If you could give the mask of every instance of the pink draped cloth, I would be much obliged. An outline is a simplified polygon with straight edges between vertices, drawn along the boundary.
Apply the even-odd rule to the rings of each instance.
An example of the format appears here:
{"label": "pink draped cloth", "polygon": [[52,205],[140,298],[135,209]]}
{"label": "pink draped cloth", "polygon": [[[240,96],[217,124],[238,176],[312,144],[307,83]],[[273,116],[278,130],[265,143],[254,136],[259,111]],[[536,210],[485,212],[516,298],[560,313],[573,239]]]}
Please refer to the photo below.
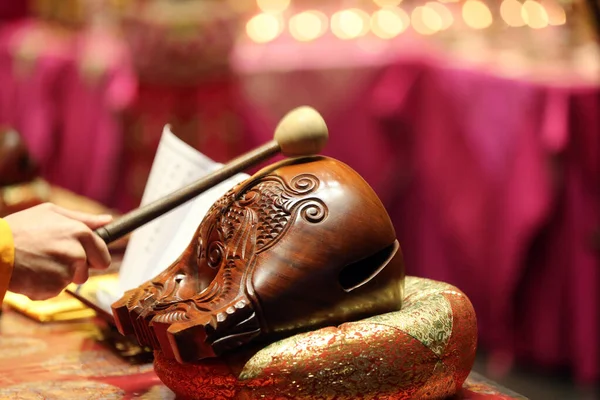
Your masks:
{"label": "pink draped cloth", "polygon": [[[248,73],[246,78],[251,97],[278,117],[286,110],[307,102],[321,110],[328,123],[332,137],[324,153],[350,164],[373,186],[388,208],[405,254],[408,273],[446,281],[463,289],[473,302],[478,315],[481,348],[508,360],[531,361],[550,368],[569,366],[580,382],[592,382],[600,377],[600,354],[597,339],[600,325],[599,298],[600,289],[598,252],[591,249],[591,236],[598,227],[600,200],[598,190],[599,87],[574,85],[562,87],[501,77],[485,72],[446,67],[438,60],[417,56],[360,68],[291,69]],[[253,140],[257,145],[271,136],[267,130]]]}
{"label": "pink draped cloth", "polygon": [[[105,204],[113,205],[118,195],[115,189],[120,172],[123,166],[123,133],[120,115],[134,100],[136,93],[136,77],[128,62],[125,49],[105,35],[79,35],[75,44],[77,48],[76,54],[81,54],[81,59],[69,64],[66,69],[66,78],[61,89],[63,93],[63,100],[60,112],[61,128],[60,165],[60,171],[49,178],[54,182]],[[89,62],[88,70],[82,65]]]}
{"label": "pink draped cloth", "polygon": [[598,255],[591,249],[591,238],[599,222],[598,163],[598,102],[599,88],[558,88],[495,77],[481,73],[448,69],[423,63],[416,74],[413,68],[401,63],[387,70],[374,93],[375,112],[387,128],[391,148],[410,147],[413,185],[409,197],[389,206],[404,246],[411,273],[449,281],[466,292],[475,305],[480,327],[480,343],[489,350],[555,367],[570,365],[580,381],[589,382],[598,379],[600,356],[597,338],[600,322],[599,304]]}
{"label": "pink draped cloth", "polygon": [[191,87],[150,84],[139,82],[125,44],[107,32],[90,30],[75,33],[35,20],[23,20],[0,27],[0,124],[11,125],[23,135],[32,155],[40,163],[42,176],[54,184],[124,211],[138,206],[150,166],[164,125],[173,123],[173,129],[188,142],[218,161],[226,161],[248,148],[247,139],[255,136],[248,131],[266,130],[260,111],[251,106],[240,92],[235,73]]}
{"label": "pink draped cloth", "polygon": [[553,125],[556,141],[560,146],[555,147],[560,184],[553,197],[551,214],[544,224],[544,231],[537,239],[530,251],[525,273],[521,284],[519,301],[522,306],[515,330],[518,335],[532,339],[520,343],[516,350],[526,358],[545,365],[573,365],[578,379],[585,383],[599,379],[600,359],[600,346],[598,342],[600,330],[600,249],[597,242],[600,226],[600,131],[600,96],[596,88],[583,88],[578,90],[556,89],[547,91],[549,105],[562,103],[561,110],[555,110],[556,114],[548,114],[548,119],[560,114],[564,117]]}
{"label": "pink draped cloth", "polygon": [[[123,197],[124,190],[139,184],[140,194],[164,123],[179,121],[179,132],[193,145],[219,161],[271,139],[275,121],[291,108],[307,103],[321,110],[328,123],[332,137],[325,153],[351,165],[373,186],[390,212],[405,254],[408,273],[449,282],[461,288],[472,300],[479,318],[481,347],[506,357],[529,360],[551,367],[569,365],[582,383],[599,379],[600,289],[598,250],[592,250],[591,236],[598,227],[600,203],[599,138],[599,88],[581,86],[553,87],[444,66],[443,61],[410,55],[400,60],[380,59],[365,53],[355,58],[337,53],[324,68],[311,67],[309,57],[297,58],[294,49],[273,52],[273,59],[258,51],[250,69],[243,61],[233,64],[243,86],[234,79],[188,89],[168,88],[144,84],[136,91],[137,82],[126,54],[108,38],[94,35],[71,38],[50,35],[37,49],[33,59],[21,56],[24,37],[40,28],[32,22],[3,27],[0,33],[0,123],[9,123],[22,133],[49,181],[121,209],[135,208],[138,197]],[[88,49],[100,49],[109,57],[94,60]],[[275,58],[284,60],[278,71],[269,70]],[[314,56],[321,61],[332,52],[325,51]],[[358,60],[360,65],[348,68],[348,60]],[[126,110],[125,125],[118,117]],[[302,68],[291,68],[296,61]]]}
{"label": "pink draped cloth", "polygon": [[0,33],[0,79],[2,86],[0,93],[0,123],[9,125],[17,129],[24,137],[34,158],[44,167],[44,173],[49,171],[55,163],[52,158],[58,142],[57,133],[58,117],[61,100],[61,93],[60,89],[69,57],[68,43],[57,37],[50,36],[43,42],[36,25],[28,22],[4,26]]}
{"label": "pink draped cloth", "polygon": [[33,156],[40,163],[42,176],[55,184],[109,205],[114,201],[116,180],[121,166],[123,135],[118,114],[134,99],[136,80],[123,48],[110,37],[90,34],[76,35],[52,29],[40,22],[26,20],[4,26],[0,32],[0,75],[2,86],[0,97],[0,123],[11,125],[22,134]]}

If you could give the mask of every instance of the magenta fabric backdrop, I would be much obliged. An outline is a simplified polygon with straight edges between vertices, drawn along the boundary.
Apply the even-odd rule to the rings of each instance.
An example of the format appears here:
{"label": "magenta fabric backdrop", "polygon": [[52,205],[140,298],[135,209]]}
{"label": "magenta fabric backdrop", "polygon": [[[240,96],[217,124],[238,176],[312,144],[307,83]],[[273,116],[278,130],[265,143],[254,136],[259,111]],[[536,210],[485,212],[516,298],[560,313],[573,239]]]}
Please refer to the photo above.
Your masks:
{"label": "magenta fabric backdrop", "polygon": [[121,165],[123,134],[118,116],[121,111],[133,101],[136,91],[136,80],[124,49],[108,37],[84,34],[75,36],[35,21],[25,20],[21,22],[6,25],[0,29],[0,77],[2,84],[0,95],[0,123],[13,126],[22,134],[32,154],[40,164],[42,176],[56,184],[109,205],[114,197],[115,186]]}
{"label": "magenta fabric backdrop", "polygon": [[[599,228],[600,180],[599,87],[577,83],[562,86],[512,79],[485,72],[446,66],[437,58],[414,56],[356,69],[296,70],[261,72],[255,65],[245,78],[248,96],[277,118],[292,107],[308,102],[324,113],[332,136],[324,153],[350,164],[373,186],[388,208],[404,251],[408,273],[446,281],[459,286],[472,299],[478,315],[481,348],[491,352],[492,359],[510,363],[517,359],[550,368],[570,367],[579,383],[588,383],[599,379],[600,351],[596,338],[600,332],[600,263],[598,249],[593,249],[592,238]],[[257,133],[255,145],[269,139],[269,130]]]}
{"label": "magenta fabric backdrop", "polygon": [[[42,42],[33,35],[41,28],[32,22],[3,27],[0,33],[0,123],[11,124],[23,134],[34,156],[41,162],[44,176],[55,184],[123,209],[134,207],[136,199],[120,197],[124,190],[145,180],[162,126],[173,116],[195,122],[186,128],[187,140],[218,161],[270,139],[275,121],[291,108],[306,103],[322,111],[330,127],[331,141],[324,153],[350,164],[373,186],[389,210],[403,247],[408,273],[449,282],[461,288],[471,298],[478,314],[481,347],[510,360],[516,357],[550,367],[571,366],[581,383],[599,379],[600,289],[598,250],[592,249],[591,235],[598,230],[600,196],[598,87],[575,84],[560,86],[499,77],[487,72],[456,68],[430,56],[372,59],[365,53],[354,68],[331,63],[325,67],[310,67],[310,60],[286,55],[286,63],[298,62],[301,68],[275,68],[267,55],[260,53],[253,60],[237,58],[231,81],[189,90],[154,87],[137,82],[126,52],[107,36],[48,36]],[[214,139],[224,125],[238,133]],[[104,49],[99,60],[90,49]],[[337,54],[338,60],[353,60],[349,55]],[[121,113],[128,115],[124,125]],[[135,159],[135,152],[146,154]]]}
{"label": "magenta fabric backdrop", "polygon": [[[599,103],[600,91],[594,87],[554,87],[492,77],[481,73],[446,69],[438,66],[423,65],[416,80],[412,70],[401,63],[386,70],[375,94],[381,107],[375,107],[390,141],[389,149],[405,148],[410,157],[411,181],[407,188],[393,194],[396,198],[389,207],[405,250],[410,273],[445,280],[462,288],[473,301],[478,315],[481,346],[510,358],[516,357],[551,367],[570,365],[581,383],[599,379],[600,351],[596,338],[600,332],[600,266],[598,249],[592,248],[592,237],[599,229],[600,179],[599,163],[600,143]],[[412,80],[414,84],[409,93],[394,104],[395,89]]]}

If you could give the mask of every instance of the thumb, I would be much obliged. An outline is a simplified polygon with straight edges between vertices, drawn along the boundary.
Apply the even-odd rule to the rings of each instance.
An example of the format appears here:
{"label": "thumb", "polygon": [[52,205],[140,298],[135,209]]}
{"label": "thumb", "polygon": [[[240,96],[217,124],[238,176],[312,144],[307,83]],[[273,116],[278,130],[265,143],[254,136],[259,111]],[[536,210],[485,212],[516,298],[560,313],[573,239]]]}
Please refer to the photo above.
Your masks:
{"label": "thumb", "polygon": [[113,220],[113,216],[108,214],[103,214],[97,215],[66,209],[62,207],[58,206],[54,206],[54,211],[59,214],[64,216],[81,222],[88,226],[91,229],[96,229],[103,226],[107,224]]}

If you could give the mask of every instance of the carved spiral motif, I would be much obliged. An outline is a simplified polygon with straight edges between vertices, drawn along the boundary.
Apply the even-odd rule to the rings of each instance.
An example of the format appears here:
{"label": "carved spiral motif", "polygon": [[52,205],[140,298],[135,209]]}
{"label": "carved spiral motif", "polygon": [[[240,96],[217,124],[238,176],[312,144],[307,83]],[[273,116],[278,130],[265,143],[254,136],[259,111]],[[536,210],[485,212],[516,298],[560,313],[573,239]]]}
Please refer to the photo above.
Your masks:
{"label": "carved spiral motif", "polygon": [[255,188],[253,188],[244,193],[242,197],[238,200],[240,205],[243,206],[247,206],[253,203],[259,199],[260,195],[259,191]]}
{"label": "carved spiral motif", "polygon": [[291,179],[290,184],[291,188],[298,194],[302,194],[306,193],[311,192],[316,189],[319,185],[319,179],[315,176],[311,174],[300,174]]}
{"label": "carved spiral motif", "polygon": [[220,264],[223,258],[223,245],[218,242],[214,242],[209,245],[207,256],[207,262],[209,266],[213,268],[217,268]]}
{"label": "carved spiral motif", "polygon": [[309,199],[301,204],[300,209],[300,214],[302,218],[311,223],[318,223],[322,221],[327,217],[328,213],[328,208],[321,200],[317,199]]}

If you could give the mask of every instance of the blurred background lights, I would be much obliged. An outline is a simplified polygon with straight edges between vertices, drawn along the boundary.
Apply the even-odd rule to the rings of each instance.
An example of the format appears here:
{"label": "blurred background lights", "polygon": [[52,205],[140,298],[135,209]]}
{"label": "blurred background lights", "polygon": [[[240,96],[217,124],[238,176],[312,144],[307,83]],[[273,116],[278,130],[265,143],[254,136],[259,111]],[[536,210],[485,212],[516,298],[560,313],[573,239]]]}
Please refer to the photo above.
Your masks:
{"label": "blurred background lights", "polygon": [[477,0],[467,0],[462,7],[462,15],[466,25],[474,29],[483,29],[489,27],[492,23],[493,20],[491,11],[486,4],[481,1]]}
{"label": "blurred background lights", "polygon": [[438,2],[431,1],[426,4],[426,7],[434,11],[438,15],[441,20],[441,30],[446,30],[451,26],[454,21],[452,14],[448,8],[444,5]]}
{"label": "blurred background lights", "polygon": [[528,0],[523,3],[521,14],[524,21],[528,26],[534,29],[540,29],[544,28],[548,26],[548,16],[544,7],[538,1]]}
{"label": "blurred background lights", "polygon": [[395,37],[405,31],[410,24],[410,19],[406,12],[399,8],[396,7],[392,8],[385,8],[374,12],[371,18],[371,31],[377,36],[383,39],[389,39]]}
{"label": "blurred background lights", "polygon": [[365,11],[358,9],[349,9],[336,12],[331,18],[331,29],[334,35],[341,39],[351,39],[363,36],[369,31],[369,26],[370,16]]}
{"label": "blurred background lights", "polygon": [[[485,29],[493,24],[493,15],[488,4],[495,3],[484,0],[432,0],[420,2],[412,11],[406,12],[399,5],[407,2],[400,0],[372,0],[377,9],[371,14],[360,8],[353,8],[338,10],[330,18],[321,11],[313,10],[302,11],[290,16],[284,12],[291,10],[292,0],[256,0],[256,4],[261,12],[249,20],[246,26],[247,35],[254,42],[265,43],[276,39],[283,31],[287,25],[291,36],[296,40],[305,42],[317,39],[325,34],[329,28],[338,39],[356,39],[366,35],[370,30],[376,36],[382,39],[391,39],[403,33],[411,26],[420,35],[430,35],[452,28],[459,11],[466,26],[472,29]],[[540,29],[550,26],[558,26],[566,24],[566,13],[564,0],[498,0],[499,17],[507,26],[515,28],[526,27],[534,29]],[[240,0],[225,0],[229,2],[235,2]]]}
{"label": "blurred background lights", "polygon": [[504,0],[500,6],[500,14],[505,23],[509,26],[514,27],[521,27],[525,25],[525,21],[524,21],[521,13],[522,9],[521,3],[517,0]]}
{"label": "blurred background lights", "polygon": [[555,26],[564,25],[566,22],[566,14],[564,9],[558,1],[554,0],[541,0],[540,3],[546,11],[548,18],[548,24]]}
{"label": "blurred background lights", "polygon": [[441,30],[442,28],[442,20],[440,16],[432,9],[426,6],[419,6],[414,9],[411,15],[411,23],[414,30],[419,33],[425,35],[431,35]]}
{"label": "blurred background lights", "polygon": [[[288,8],[291,0],[257,0],[256,2],[258,7],[264,12],[268,12],[273,13],[282,12]],[[242,2],[244,0],[236,0]]]}
{"label": "blurred background lights", "polygon": [[324,34],[327,29],[327,19],[326,15],[319,11],[311,10],[312,11],[307,11],[297,14],[290,18],[289,25],[290,34],[298,41],[310,41],[316,39]]}
{"label": "blurred background lights", "polygon": [[246,25],[246,32],[249,38],[255,42],[260,43],[265,43],[273,40],[281,34],[283,30],[283,21],[281,18],[271,14],[261,13],[251,18]]}
{"label": "blurred background lights", "polygon": [[379,6],[380,7],[394,7],[399,5],[402,1],[403,0],[373,0],[375,4]]}

